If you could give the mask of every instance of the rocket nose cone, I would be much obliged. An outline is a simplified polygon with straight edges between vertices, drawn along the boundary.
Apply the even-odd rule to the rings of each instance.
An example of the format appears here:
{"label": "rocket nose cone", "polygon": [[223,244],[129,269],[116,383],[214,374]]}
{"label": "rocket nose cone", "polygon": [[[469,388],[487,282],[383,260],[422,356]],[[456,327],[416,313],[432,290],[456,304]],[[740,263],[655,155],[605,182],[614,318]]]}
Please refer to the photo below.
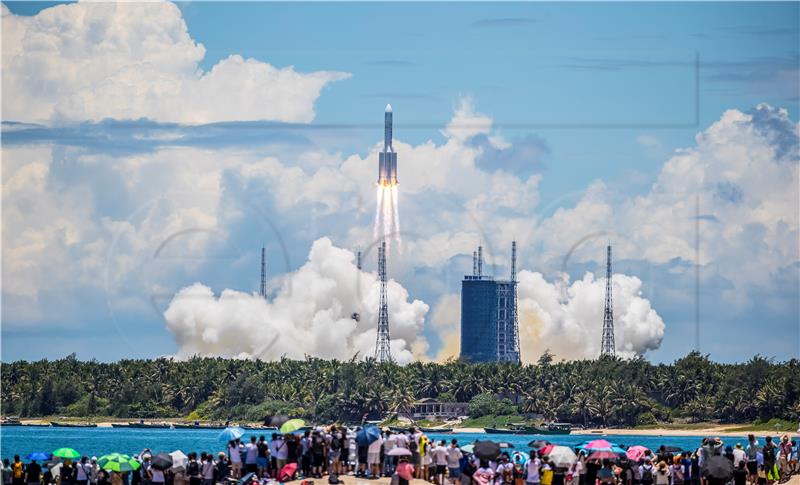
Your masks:
{"label": "rocket nose cone", "polygon": [[390,113],[392,112],[392,108],[391,104],[387,104],[385,110],[385,112]]}

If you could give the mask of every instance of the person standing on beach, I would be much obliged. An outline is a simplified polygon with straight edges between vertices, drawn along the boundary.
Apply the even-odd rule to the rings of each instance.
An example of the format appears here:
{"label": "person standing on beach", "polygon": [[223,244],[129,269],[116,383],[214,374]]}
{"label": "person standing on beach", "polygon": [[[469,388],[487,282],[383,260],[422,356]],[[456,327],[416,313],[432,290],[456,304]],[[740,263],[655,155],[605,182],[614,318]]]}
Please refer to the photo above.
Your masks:
{"label": "person standing on beach", "polygon": [[166,480],[165,474],[163,470],[158,469],[152,466],[149,471],[151,485],[164,485]]}
{"label": "person standing on beach", "polygon": [[98,483],[98,479],[99,467],[97,463],[97,457],[92,455],[91,461],[91,465],[89,477],[89,481],[91,485],[95,485]]}
{"label": "person standing on beach", "polygon": [[257,464],[258,451],[258,447],[255,436],[251,436],[250,442],[245,445],[245,460],[244,465],[246,473],[257,473],[258,469]]}
{"label": "person standing on beach", "polygon": [[[216,467],[215,478],[216,482],[224,482],[229,476],[230,471],[229,462],[227,459],[227,455],[223,452],[219,452],[217,461],[216,462]],[[179,485],[176,481],[175,485]]]}
{"label": "person standing on beach", "polygon": [[781,479],[786,478],[790,475],[791,471],[789,464],[792,456],[792,445],[787,434],[783,434],[779,448],[778,459]]}
{"label": "person standing on beach", "polygon": [[639,467],[639,473],[641,485],[653,485],[654,479],[654,475],[655,471],[651,461],[650,457],[646,457],[644,464]]}
{"label": "person standing on beach", "polygon": [[25,482],[29,485],[40,485],[41,479],[41,468],[36,460],[32,460],[25,468]]}
{"label": "person standing on beach", "polygon": [[384,474],[391,477],[397,464],[397,457],[389,455],[390,452],[397,447],[397,437],[389,428],[385,432],[386,435],[383,447],[384,464]]}
{"label": "person standing on beach", "polygon": [[70,485],[74,484],[75,478],[75,469],[71,459],[65,459],[60,472],[60,481],[61,485]]}
{"label": "person standing on beach", "polygon": [[372,477],[380,477],[381,473],[380,458],[381,449],[384,441],[382,436],[379,436],[376,440],[369,444],[367,452],[367,458],[369,466],[369,472]]}
{"label": "person standing on beach", "polygon": [[206,454],[203,460],[201,469],[202,481],[203,485],[215,485],[215,466],[212,454]]}
{"label": "person standing on beach", "polygon": [[76,485],[87,485],[91,474],[91,469],[92,465],[88,461],[88,456],[82,456],[80,462],[76,464]]}
{"label": "person standing on beach", "polygon": [[13,479],[13,471],[10,464],[9,460],[7,458],[3,460],[2,477],[2,481],[3,485],[12,485]]}
{"label": "person standing on beach", "polygon": [[200,464],[197,460],[197,456],[195,452],[190,452],[188,455],[187,474],[189,478],[189,485],[201,485],[202,481]]}
{"label": "person standing on beach", "polygon": [[331,433],[329,448],[329,456],[330,466],[329,473],[332,474],[342,475],[343,471],[341,463],[341,459],[343,446],[343,441],[344,437],[342,432],[333,427]]}
{"label": "person standing on beach", "polygon": [[268,457],[269,449],[265,439],[265,435],[261,435],[258,440],[256,448],[257,448],[257,469],[258,475],[261,479],[266,476],[269,462]]}
{"label": "person standing on beach", "polygon": [[461,458],[464,456],[459,448],[457,440],[453,438],[450,445],[447,449],[447,464],[449,477],[449,481],[454,485],[460,480],[461,470]]}
{"label": "person standing on beach", "polygon": [[301,456],[300,461],[300,468],[301,468],[303,477],[306,478],[311,476],[311,465],[312,461],[311,448],[312,443],[309,430],[306,430],[300,441],[300,452]]}
{"label": "person standing on beach", "polygon": [[447,469],[448,459],[448,452],[445,441],[441,440],[432,450],[433,460],[435,467],[435,483],[438,485],[445,485],[445,477]]}
{"label": "person standing on beach", "polygon": [[414,477],[414,466],[410,464],[406,458],[402,457],[399,462],[397,468],[396,473],[398,476],[399,481],[399,485],[409,485],[409,483]]}
{"label": "person standing on beach", "polygon": [[286,438],[282,435],[278,435],[276,440],[275,449],[276,465],[277,469],[275,475],[277,476],[281,469],[287,464],[288,454],[288,446]]}
{"label": "person standing on beach", "polygon": [[238,440],[232,440],[228,446],[228,457],[230,464],[231,470],[231,474],[232,478],[237,479],[241,478],[242,463]]}
{"label": "person standing on beach", "polygon": [[773,444],[771,435],[765,438],[765,444],[762,449],[763,464],[767,477],[767,484],[771,485],[779,478],[775,472],[776,468],[776,463],[777,447]]}
{"label": "person standing on beach", "polygon": [[12,465],[12,481],[13,485],[22,485],[25,483],[25,479],[24,472],[25,474],[24,466],[20,459],[19,455],[14,455],[14,461]]}
{"label": "person standing on beach", "polygon": [[748,444],[745,451],[747,461],[746,466],[748,473],[749,481],[751,485],[757,485],[758,479],[758,455],[760,451],[758,442],[753,434],[748,434]]}

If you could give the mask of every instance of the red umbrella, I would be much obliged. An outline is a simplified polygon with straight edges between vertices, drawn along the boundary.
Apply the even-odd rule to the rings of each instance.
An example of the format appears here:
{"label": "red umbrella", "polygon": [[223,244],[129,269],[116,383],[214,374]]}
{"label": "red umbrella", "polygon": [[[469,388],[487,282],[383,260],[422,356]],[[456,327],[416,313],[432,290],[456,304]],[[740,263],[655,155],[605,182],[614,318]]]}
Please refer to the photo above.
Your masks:
{"label": "red umbrella", "polygon": [[297,463],[290,463],[282,467],[278,475],[278,482],[284,482],[293,480],[297,467]]}
{"label": "red umbrella", "polygon": [[638,445],[632,446],[627,449],[626,455],[629,459],[633,461],[637,461],[644,456],[649,449],[643,446]]}
{"label": "red umbrella", "polygon": [[587,459],[592,460],[600,460],[609,459],[613,460],[619,458],[619,455],[610,451],[602,450],[601,451],[597,451],[590,454]]}
{"label": "red umbrella", "polygon": [[545,455],[549,455],[549,453],[553,450],[554,446],[553,444],[549,444],[539,449],[539,451],[543,456]]}

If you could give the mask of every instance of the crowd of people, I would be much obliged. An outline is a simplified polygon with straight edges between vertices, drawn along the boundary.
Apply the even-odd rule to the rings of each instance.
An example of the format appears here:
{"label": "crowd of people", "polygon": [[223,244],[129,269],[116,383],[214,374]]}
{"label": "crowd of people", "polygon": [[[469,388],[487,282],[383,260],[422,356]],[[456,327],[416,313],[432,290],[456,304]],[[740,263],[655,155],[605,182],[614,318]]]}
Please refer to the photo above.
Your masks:
{"label": "crowd of people", "polygon": [[[367,440],[358,439],[358,430],[333,426],[305,431],[301,434],[276,434],[229,441],[225,450],[217,453],[189,453],[181,466],[155,467],[148,449],[132,457],[138,466],[130,471],[109,471],[98,465],[97,457],[83,457],[73,462],[67,459],[40,463],[34,458],[23,464],[19,456],[3,461],[3,485],[212,485],[238,482],[246,484],[322,479],[326,475],[328,483],[339,484],[341,475],[352,475],[366,479],[391,476],[393,485],[406,485],[415,478],[441,485],[771,485],[785,482],[798,471],[798,444],[785,435],[775,440],[767,436],[762,444],[751,434],[746,442],[727,446],[718,438],[705,438],[697,449],[676,451],[663,447],[657,450],[646,450],[633,460],[623,453],[596,460],[594,453],[579,449],[571,463],[553,462],[545,449],[531,449],[529,453],[521,453],[510,448],[500,449],[496,457],[488,459],[459,444],[457,439],[434,441],[416,428],[395,432],[386,428]],[[727,466],[731,469],[729,476],[713,470]]]}

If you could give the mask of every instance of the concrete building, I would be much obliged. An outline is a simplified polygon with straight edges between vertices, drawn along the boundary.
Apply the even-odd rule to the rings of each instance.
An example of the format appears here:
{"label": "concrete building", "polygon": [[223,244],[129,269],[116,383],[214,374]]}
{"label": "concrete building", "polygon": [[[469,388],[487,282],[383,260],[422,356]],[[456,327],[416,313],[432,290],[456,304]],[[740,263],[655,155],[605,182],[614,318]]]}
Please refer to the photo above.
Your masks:
{"label": "concrete building", "polygon": [[515,268],[516,264],[516,243],[512,247],[512,274],[510,280],[498,280],[483,274],[482,246],[478,246],[478,251],[473,254],[473,274],[465,276],[462,281],[461,300],[461,344],[460,359],[470,362],[520,362],[518,335]]}

